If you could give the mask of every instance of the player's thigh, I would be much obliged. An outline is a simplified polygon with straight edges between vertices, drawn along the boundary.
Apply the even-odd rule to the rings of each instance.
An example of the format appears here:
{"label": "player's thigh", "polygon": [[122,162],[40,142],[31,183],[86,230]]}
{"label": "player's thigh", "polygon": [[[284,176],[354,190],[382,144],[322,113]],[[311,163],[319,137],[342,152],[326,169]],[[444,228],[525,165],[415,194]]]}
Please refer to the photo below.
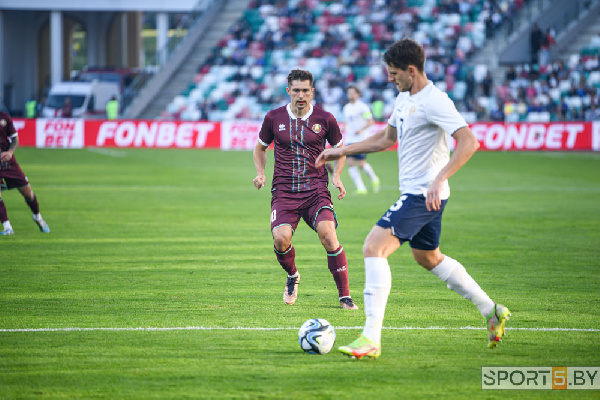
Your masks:
{"label": "player's thigh", "polygon": [[382,257],[387,258],[400,247],[401,243],[397,237],[393,235],[391,228],[385,228],[375,225],[367,236],[363,246],[363,257]]}
{"label": "player's thigh", "polygon": [[[438,262],[434,266],[441,262],[439,248],[442,226],[442,218],[447,200],[442,200],[440,210],[429,211],[425,214],[430,218],[410,240],[410,245],[412,249],[424,251],[422,253],[417,251],[416,253],[422,256],[415,256],[415,260],[421,265],[427,268],[432,263]],[[412,255],[416,255],[414,251]]]}
{"label": "player's thigh", "polygon": [[320,189],[314,192],[314,195],[305,203],[307,207],[301,210],[301,216],[307,225],[316,231],[317,229],[317,224],[323,220],[332,221],[334,225],[334,228],[337,228],[337,218],[331,199],[330,192],[326,189]]}
{"label": "player's thigh", "polygon": [[30,185],[27,177],[22,170],[18,164],[14,165],[10,165],[10,168],[5,168],[0,171],[0,180],[3,180],[5,185],[7,189],[23,188]]}
{"label": "player's thigh", "polygon": [[30,184],[25,185],[27,186],[19,187],[18,189],[21,194],[26,198],[28,199],[32,199],[34,195]]}
{"label": "player's thigh", "polygon": [[271,231],[273,236],[275,248],[279,251],[285,251],[291,242],[293,234],[297,226],[300,219],[300,215],[297,210],[293,209],[293,205],[290,205],[288,201],[273,199],[271,210]]}

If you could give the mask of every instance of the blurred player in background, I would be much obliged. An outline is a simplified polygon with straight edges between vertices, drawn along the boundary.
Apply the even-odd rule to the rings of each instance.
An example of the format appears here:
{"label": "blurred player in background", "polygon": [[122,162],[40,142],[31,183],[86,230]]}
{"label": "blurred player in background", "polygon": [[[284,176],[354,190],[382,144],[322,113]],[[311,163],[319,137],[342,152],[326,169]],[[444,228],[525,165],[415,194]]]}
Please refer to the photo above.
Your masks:
{"label": "blurred player in background", "polygon": [[[374,124],[373,116],[368,105],[360,100],[360,90],[355,86],[349,86],[347,89],[347,95],[349,102],[343,108],[343,113],[346,121],[345,130],[345,145],[347,145],[362,141],[367,137],[367,129]],[[357,189],[357,194],[366,194],[367,190],[361,176],[361,170],[365,172],[370,178],[374,192],[377,193],[380,189],[380,181],[370,164],[366,160],[366,154],[355,154],[347,157],[348,168],[348,172],[354,183]]]}
{"label": "blurred player in background", "polygon": [[[0,187],[10,189],[17,188],[24,198],[33,213],[33,219],[43,233],[49,233],[50,229],[40,214],[37,198],[33,192],[27,178],[21,169],[14,156],[14,153],[18,145],[18,134],[9,115],[0,111]],[[0,233],[1,236],[13,235],[14,231],[8,218],[6,207],[2,199],[0,190],[0,222],[2,225]]]}
{"label": "blurred player in background", "polygon": [[[257,175],[253,181],[255,187],[260,190],[266,183],[265,170],[268,146],[274,141],[274,170],[272,187],[271,216],[271,229],[274,240],[274,250],[278,261],[288,275],[283,296],[284,303],[291,305],[296,302],[300,277],[295,264],[295,250],[291,243],[293,234],[301,218],[317,233],[321,242],[327,253],[328,265],[338,289],[340,307],[347,309],[358,309],[350,296],[346,255],[337,238],[336,231],[337,221],[328,187],[328,175],[324,167],[316,168],[314,162],[325,146],[326,141],[335,147],[342,146],[343,138],[336,120],[331,114],[310,104],[314,97],[313,75],[308,71],[295,69],[288,74],[288,86],[286,90],[290,97],[290,104],[268,112],[263,122],[256,147],[253,152],[253,159]],[[343,157],[336,165],[331,181],[339,190],[338,200],[347,194],[340,178],[344,165]]]}
{"label": "blurred player in background", "polygon": [[[459,262],[440,252],[439,245],[442,214],[450,193],[447,180],[463,166],[477,150],[479,145],[471,130],[448,96],[433,85],[424,72],[425,55],[423,47],[412,39],[405,38],[396,42],[386,51],[383,57],[388,69],[388,80],[396,85],[399,90],[394,109],[386,127],[381,131],[361,142],[341,148],[324,150],[317,160],[317,167],[327,161],[354,154],[382,151],[398,143],[400,198],[381,218],[368,234],[363,247],[366,274],[364,294],[366,321],[363,331],[359,338],[347,346],[340,347],[341,353],[358,358],[365,356],[376,358],[381,354],[381,331],[392,278],[387,258],[405,242],[409,242],[414,259],[422,266],[444,282],[448,287],[475,305],[486,320],[489,338],[488,348],[495,348],[504,334],[504,325],[510,314],[507,308],[492,301]],[[446,132],[450,133],[457,142],[455,150],[450,158]]]}

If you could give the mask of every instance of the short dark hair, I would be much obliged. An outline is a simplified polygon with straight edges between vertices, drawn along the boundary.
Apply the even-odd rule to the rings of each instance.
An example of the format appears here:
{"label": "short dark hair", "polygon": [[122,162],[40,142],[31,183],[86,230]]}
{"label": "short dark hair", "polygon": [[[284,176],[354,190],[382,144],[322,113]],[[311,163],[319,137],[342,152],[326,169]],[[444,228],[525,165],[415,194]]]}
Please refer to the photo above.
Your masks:
{"label": "short dark hair", "polygon": [[288,87],[290,87],[291,86],[293,81],[309,81],[311,88],[313,85],[313,76],[310,71],[299,69],[294,69],[289,72],[287,79],[288,81]]}
{"label": "short dark hair", "polygon": [[424,72],[425,53],[422,45],[410,38],[404,38],[397,41],[384,53],[383,58],[384,61],[387,65],[404,70],[407,70],[409,65],[413,65],[420,72]]}
{"label": "short dark hair", "polygon": [[348,86],[347,86],[346,90],[353,89],[360,95],[361,93],[361,91],[356,85],[352,84]]}

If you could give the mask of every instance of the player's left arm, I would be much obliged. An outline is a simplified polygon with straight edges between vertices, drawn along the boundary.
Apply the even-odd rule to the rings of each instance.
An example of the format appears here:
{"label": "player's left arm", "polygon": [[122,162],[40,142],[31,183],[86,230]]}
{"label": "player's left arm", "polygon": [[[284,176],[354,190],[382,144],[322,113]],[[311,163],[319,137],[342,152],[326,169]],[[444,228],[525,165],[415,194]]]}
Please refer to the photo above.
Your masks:
{"label": "player's left arm", "polygon": [[11,160],[15,151],[18,146],[18,137],[16,136],[11,139],[11,142],[9,148],[6,152],[2,152],[0,155],[0,161],[5,162],[7,162]]}
{"label": "player's left arm", "polygon": [[429,187],[426,198],[426,206],[428,211],[439,210],[441,206],[441,195],[444,181],[448,179],[453,175],[469,160],[479,147],[479,143],[468,125],[460,128],[452,135],[457,142],[455,149],[448,163],[442,168]]}
{"label": "player's left arm", "polygon": [[[338,198],[340,200],[344,198],[346,194],[345,188],[341,180],[341,174],[345,165],[346,157],[344,156],[336,160],[334,164],[334,171],[332,175],[332,182],[334,186],[338,188],[339,191]],[[337,148],[342,147],[341,143]]]}

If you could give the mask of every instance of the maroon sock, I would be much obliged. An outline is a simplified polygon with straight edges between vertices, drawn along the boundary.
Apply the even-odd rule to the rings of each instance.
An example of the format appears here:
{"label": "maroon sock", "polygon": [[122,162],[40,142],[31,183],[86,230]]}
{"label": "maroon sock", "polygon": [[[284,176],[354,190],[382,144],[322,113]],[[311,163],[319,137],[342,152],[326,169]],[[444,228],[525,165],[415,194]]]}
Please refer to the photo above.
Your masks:
{"label": "maroon sock", "polygon": [[2,199],[0,197],[0,223],[4,223],[4,222],[8,221],[7,211],[4,203]]}
{"label": "maroon sock", "polygon": [[282,267],[288,274],[288,276],[292,276],[292,275],[296,274],[297,270],[295,263],[295,250],[291,243],[287,250],[280,252],[274,249],[278,261]]}
{"label": "maroon sock", "polygon": [[39,214],[39,205],[37,199],[38,198],[34,195],[33,199],[26,199],[26,202],[27,204],[30,208],[34,215],[35,214]]}
{"label": "maroon sock", "polygon": [[336,284],[339,292],[339,297],[346,297],[350,296],[349,288],[349,284],[347,264],[347,259],[345,253],[341,244],[338,249],[332,252],[327,252],[328,258],[328,266]]}

